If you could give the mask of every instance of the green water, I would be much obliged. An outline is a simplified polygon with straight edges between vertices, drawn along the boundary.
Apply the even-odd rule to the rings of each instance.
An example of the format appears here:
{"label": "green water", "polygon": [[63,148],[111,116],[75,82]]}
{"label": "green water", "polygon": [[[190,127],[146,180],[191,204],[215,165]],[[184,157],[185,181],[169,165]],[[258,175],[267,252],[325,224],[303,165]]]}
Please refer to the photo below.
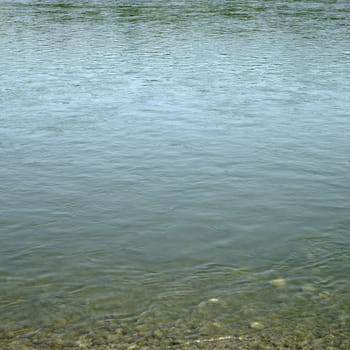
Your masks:
{"label": "green water", "polygon": [[62,349],[350,349],[350,4],[346,1],[274,0],[180,1],[44,0],[0,1],[0,349]]}

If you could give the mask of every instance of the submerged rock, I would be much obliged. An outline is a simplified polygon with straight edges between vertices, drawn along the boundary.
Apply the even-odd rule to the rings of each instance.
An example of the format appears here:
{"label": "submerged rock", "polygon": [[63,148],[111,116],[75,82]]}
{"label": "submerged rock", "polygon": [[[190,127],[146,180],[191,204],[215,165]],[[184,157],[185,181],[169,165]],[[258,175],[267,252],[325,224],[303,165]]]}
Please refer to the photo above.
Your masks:
{"label": "submerged rock", "polygon": [[277,288],[281,288],[286,286],[287,283],[285,279],[281,278],[276,278],[278,279],[274,279],[270,281],[270,284],[273,286]]}
{"label": "submerged rock", "polygon": [[328,298],[330,297],[330,293],[327,291],[322,291],[318,293],[319,296],[323,298]]}
{"label": "submerged rock", "polygon": [[219,303],[219,299],[217,298],[210,298],[210,299],[203,301],[199,303],[198,308],[201,309],[208,306],[212,305],[217,304]]}
{"label": "submerged rock", "polygon": [[219,299],[217,298],[210,298],[208,301],[208,302],[213,303],[218,303],[219,301]]}
{"label": "submerged rock", "polygon": [[317,289],[314,285],[309,283],[310,284],[306,284],[301,287],[301,291],[304,292],[314,293]]}
{"label": "submerged rock", "polygon": [[163,336],[163,334],[161,330],[157,329],[158,330],[155,330],[153,334],[154,336],[154,337],[158,338],[162,338]]}
{"label": "submerged rock", "polygon": [[249,325],[249,328],[254,329],[261,329],[263,328],[263,324],[261,322],[255,321],[253,323],[252,321]]}

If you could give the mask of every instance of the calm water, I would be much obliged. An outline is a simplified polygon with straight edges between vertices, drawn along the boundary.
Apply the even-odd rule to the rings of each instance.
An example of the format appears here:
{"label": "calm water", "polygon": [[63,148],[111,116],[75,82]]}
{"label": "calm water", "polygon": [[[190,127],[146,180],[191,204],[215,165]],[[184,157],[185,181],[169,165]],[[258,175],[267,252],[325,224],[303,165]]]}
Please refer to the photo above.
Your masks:
{"label": "calm water", "polygon": [[236,0],[132,1],[0,0],[0,349],[124,349],[251,348],[258,345],[262,348],[350,349],[350,6],[348,1]]}

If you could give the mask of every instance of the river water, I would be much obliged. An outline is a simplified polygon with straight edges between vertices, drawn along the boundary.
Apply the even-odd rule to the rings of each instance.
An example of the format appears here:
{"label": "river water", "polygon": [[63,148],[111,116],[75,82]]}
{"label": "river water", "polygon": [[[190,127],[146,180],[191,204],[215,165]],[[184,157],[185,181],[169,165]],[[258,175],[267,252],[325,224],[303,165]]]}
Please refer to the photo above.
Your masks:
{"label": "river water", "polygon": [[70,0],[0,0],[0,349],[38,349],[350,349],[350,6],[348,1],[226,0],[134,0]]}

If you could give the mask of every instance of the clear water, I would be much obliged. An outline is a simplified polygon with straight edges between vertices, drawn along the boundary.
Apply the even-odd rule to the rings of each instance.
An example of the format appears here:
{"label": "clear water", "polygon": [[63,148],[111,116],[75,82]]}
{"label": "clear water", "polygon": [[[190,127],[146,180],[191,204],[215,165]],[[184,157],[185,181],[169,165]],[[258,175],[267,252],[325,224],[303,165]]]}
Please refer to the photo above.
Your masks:
{"label": "clear water", "polygon": [[350,349],[350,235],[350,4],[346,1],[229,0],[147,1],[0,0],[0,349],[88,349],[243,348],[259,348]]}

